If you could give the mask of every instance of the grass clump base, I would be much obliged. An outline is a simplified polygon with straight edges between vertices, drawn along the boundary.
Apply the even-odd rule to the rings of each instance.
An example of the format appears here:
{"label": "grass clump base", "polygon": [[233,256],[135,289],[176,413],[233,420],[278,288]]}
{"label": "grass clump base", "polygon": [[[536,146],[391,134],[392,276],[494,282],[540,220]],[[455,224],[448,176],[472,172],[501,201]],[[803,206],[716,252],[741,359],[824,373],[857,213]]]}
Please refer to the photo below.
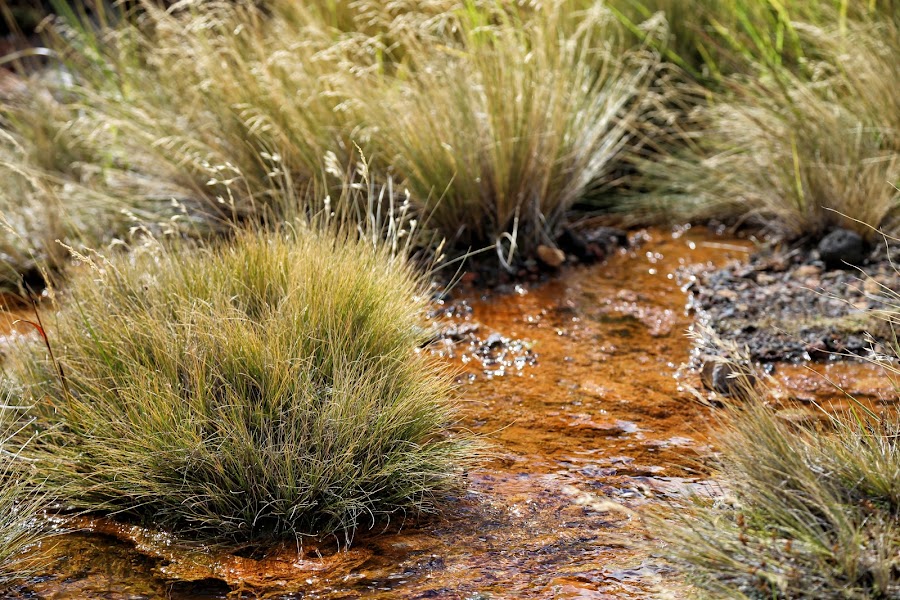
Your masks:
{"label": "grass clump base", "polygon": [[30,423],[21,433],[38,436],[23,454],[54,495],[68,500],[76,508],[101,511],[176,530],[205,541],[289,540],[304,534],[339,533],[349,537],[358,526],[435,511],[437,498],[455,488],[471,454],[470,439],[447,431],[454,420],[451,377],[416,350],[428,333],[420,326],[425,299],[423,280],[404,260],[351,237],[302,231],[278,236],[240,235],[232,245],[175,255],[156,245],[133,251],[127,260],[91,260],[91,269],[75,279],[55,327],[48,332],[55,361],[42,345],[21,348],[7,366],[13,382],[19,385]]}

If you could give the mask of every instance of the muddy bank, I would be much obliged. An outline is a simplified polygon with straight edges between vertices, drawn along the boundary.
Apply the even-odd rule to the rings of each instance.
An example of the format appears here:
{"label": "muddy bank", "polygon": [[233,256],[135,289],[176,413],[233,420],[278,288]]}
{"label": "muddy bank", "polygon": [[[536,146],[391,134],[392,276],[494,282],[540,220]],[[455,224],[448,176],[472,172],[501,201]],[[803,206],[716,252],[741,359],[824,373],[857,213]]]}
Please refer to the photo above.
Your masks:
{"label": "muddy bank", "polygon": [[866,355],[873,342],[882,345],[893,340],[890,326],[872,313],[899,302],[894,292],[900,289],[900,276],[894,268],[890,251],[883,242],[867,250],[858,267],[825,261],[817,249],[766,249],[754,254],[748,262],[734,262],[718,270],[694,273],[687,286],[698,321],[707,325],[721,338],[747,346],[753,359],[765,362],[782,361],[824,361]]}

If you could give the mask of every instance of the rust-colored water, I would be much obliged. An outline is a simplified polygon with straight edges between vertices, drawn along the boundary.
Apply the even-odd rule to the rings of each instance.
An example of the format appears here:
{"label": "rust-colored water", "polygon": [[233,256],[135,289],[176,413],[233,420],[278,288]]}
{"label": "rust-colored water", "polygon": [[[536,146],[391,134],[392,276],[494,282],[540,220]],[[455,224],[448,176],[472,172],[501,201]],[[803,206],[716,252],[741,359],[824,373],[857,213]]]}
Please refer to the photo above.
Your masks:
{"label": "rust-colored water", "polygon": [[896,404],[896,393],[882,368],[877,365],[852,361],[799,364],[781,364],[776,367],[776,379],[784,385],[789,396],[801,402],[814,403],[823,403],[838,409],[853,404],[850,400],[872,404]]}
{"label": "rust-colored water", "polygon": [[[705,473],[695,471],[695,459],[706,449],[705,433],[709,412],[678,389],[673,373],[688,358],[690,343],[684,334],[691,322],[675,272],[683,266],[745,258],[746,245],[692,230],[650,233],[638,249],[613,258],[605,265],[569,270],[553,281],[480,297],[460,289],[445,307],[447,325],[466,333],[431,350],[464,367],[462,390],[466,425],[487,436],[494,445],[494,457],[469,476],[469,493],[451,506],[443,516],[421,524],[405,523],[399,532],[360,532],[351,550],[337,553],[329,543],[302,548],[248,549],[238,556],[204,549],[184,549],[167,536],[99,520],[77,523],[93,533],[66,534],[45,545],[57,561],[53,572],[32,581],[29,592],[40,598],[218,598],[236,590],[265,596],[317,598],[613,598],[622,600],[653,597],[682,598],[684,592],[652,556],[632,545],[641,535],[641,507],[704,482]],[[806,373],[788,374],[799,381]]]}
{"label": "rust-colored water", "polygon": [[33,312],[20,303],[16,299],[0,294],[0,336],[16,335],[22,333],[26,333],[32,330],[32,326],[28,325],[25,321],[33,321],[34,317]]}

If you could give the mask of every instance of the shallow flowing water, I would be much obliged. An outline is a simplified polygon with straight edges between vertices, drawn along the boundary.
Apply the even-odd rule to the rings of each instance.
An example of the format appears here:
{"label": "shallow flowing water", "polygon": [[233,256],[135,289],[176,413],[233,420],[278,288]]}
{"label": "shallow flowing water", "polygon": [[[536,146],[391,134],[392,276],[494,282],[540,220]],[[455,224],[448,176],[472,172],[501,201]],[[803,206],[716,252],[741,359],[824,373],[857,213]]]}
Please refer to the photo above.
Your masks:
{"label": "shallow flowing water", "polygon": [[[642,538],[640,515],[647,505],[687,491],[714,487],[696,460],[709,450],[706,434],[712,414],[679,386],[696,383],[694,374],[673,377],[689,356],[691,344],[685,333],[691,323],[678,270],[697,264],[712,265],[746,257],[748,244],[693,230],[647,233],[639,246],[598,266],[569,269],[555,280],[488,294],[459,290],[437,311],[446,336],[427,350],[459,366],[465,425],[486,436],[494,448],[486,465],[468,474],[468,494],[454,502],[442,516],[420,523],[394,521],[387,530],[359,531],[350,551],[336,551],[337,541],[277,548],[246,548],[236,554],[204,548],[187,548],[168,536],[99,519],[66,523],[85,531],[57,536],[37,550],[55,557],[53,569],[32,579],[19,593],[54,599],[222,598],[231,593],[287,598],[593,598],[598,599],[683,598],[684,590],[658,559],[636,545]],[[798,367],[785,369],[783,379],[792,396],[841,400],[818,375]],[[863,365],[818,367],[856,392],[876,398],[883,380]]]}

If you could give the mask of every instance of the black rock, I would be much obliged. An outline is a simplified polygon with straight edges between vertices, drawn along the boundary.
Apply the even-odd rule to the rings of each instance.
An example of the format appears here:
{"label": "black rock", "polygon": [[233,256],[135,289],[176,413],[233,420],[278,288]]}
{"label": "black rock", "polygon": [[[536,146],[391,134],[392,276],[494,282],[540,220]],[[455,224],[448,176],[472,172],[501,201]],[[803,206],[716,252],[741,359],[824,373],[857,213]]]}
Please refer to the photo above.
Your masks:
{"label": "black rock", "polygon": [[580,262],[589,263],[603,260],[611,254],[618,248],[628,246],[629,242],[627,232],[618,228],[602,226],[581,231],[576,231],[570,228],[565,228],[556,241],[559,248],[569,255],[576,257]]}
{"label": "black rock", "polygon": [[724,396],[731,397],[743,398],[750,393],[756,382],[756,378],[750,370],[731,363],[710,359],[701,366],[701,380],[705,387]]}
{"label": "black rock", "polygon": [[588,262],[597,258],[590,253],[587,242],[581,234],[574,230],[567,227],[562,232],[557,240],[557,246],[567,254],[573,255],[581,261]]}
{"label": "black rock", "polygon": [[598,227],[577,231],[567,227],[562,232],[556,242],[560,249],[567,254],[574,256],[581,262],[589,263],[602,260],[614,252],[619,246],[628,246],[628,232],[614,227]]}
{"label": "black rock", "polygon": [[624,247],[629,245],[628,234],[624,230],[612,227],[598,227],[593,229],[586,231],[584,236],[587,244],[596,244],[602,247],[607,254],[619,247]]}
{"label": "black rock", "polygon": [[860,265],[866,257],[866,245],[861,235],[846,229],[840,228],[834,230],[821,239],[817,248],[821,259],[829,269]]}

